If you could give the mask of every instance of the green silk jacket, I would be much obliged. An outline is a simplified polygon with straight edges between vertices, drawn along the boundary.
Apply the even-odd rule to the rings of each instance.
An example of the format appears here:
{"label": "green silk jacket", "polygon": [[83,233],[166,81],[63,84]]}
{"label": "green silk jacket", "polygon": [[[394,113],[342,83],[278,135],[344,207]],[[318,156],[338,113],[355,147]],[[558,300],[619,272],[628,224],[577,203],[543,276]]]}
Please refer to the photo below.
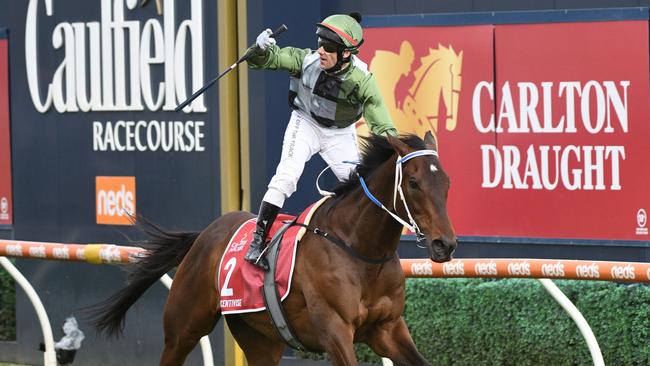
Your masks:
{"label": "green silk jacket", "polygon": [[355,56],[351,56],[351,62],[343,69],[334,73],[328,73],[320,68],[320,57],[316,51],[291,47],[280,48],[275,44],[263,51],[259,51],[247,61],[252,69],[285,70],[291,74],[289,96],[291,107],[297,109],[310,116],[319,123],[324,126],[332,128],[344,128],[356,122],[363,116],[372,132],[376,134],[386,134],[397,135],[396,130],[372,74],[367,70],[367,65]]}

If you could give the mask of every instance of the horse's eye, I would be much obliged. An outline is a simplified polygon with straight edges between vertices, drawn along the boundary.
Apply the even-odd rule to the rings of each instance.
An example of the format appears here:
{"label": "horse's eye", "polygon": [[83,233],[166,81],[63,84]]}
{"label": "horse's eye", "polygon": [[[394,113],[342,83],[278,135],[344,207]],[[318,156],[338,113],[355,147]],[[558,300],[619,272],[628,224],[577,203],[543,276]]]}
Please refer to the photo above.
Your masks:
{"label": "horse's eye", "polygon": [[417,182],[414,178],[410,178],[408,182],[409,186],[410,189],[417,190],[419,189],[419,186]]}

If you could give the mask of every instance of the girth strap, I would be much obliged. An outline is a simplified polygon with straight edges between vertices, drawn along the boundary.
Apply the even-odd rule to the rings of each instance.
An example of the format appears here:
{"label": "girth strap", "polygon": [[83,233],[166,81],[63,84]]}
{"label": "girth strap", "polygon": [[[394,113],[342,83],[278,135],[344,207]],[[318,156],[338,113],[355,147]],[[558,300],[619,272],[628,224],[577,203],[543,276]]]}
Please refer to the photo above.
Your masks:
{"label": "girth strap", "polygon": [[304,227],[309,231],[326,239],[332,243],[336,245],[342,249],[351,256],[364,262],[371,264],[382,264],[387,262],[393,259],[395,255],[386,256],[380,259],[376,259],[367,257],[359,253],[350,246],[340,239],[318,228],[311,227],[302,223],[296,223],[298,222],[292,224],[292,225]]}
{"label": "girth strap", "polygon": [[270,317],[271,321],[281,338],[292,348],[303,351],[306,349],[298,340],[286,319],[286,317],[276,285],[275,276],[279,254],[283,236],[286,230],[296,222],[297,218],[290,222],[286,222],[278,232],[274,236],[269,244],[267,252],[267,258],[270,265],[269,271],[265,273],[264,277],[263,296],[267,311]]}

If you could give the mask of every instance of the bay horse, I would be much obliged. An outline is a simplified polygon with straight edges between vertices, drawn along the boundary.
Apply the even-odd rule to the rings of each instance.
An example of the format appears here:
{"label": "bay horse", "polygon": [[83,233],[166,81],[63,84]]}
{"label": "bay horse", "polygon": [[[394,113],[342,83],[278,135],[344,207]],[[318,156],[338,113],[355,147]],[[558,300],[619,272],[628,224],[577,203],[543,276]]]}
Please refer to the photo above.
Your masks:
{"label": "bay horse", "polygon": [[[353,343],[364,342],[378,355],[391,359],[397,365],[429,365],[416,348],[402,315],[405,301],[405,278],[396,252],[403,226],[394,216],[415,228],[419,239],[425,242],[432,260],[438,262],[449,261],[457,244],[455,233],[445,208],[450,181],[439,162],[434,137],[428,132],[423,139],[413,135],[394,137],[370,136],[362,141],[362,158],[353,175],[334,190],[335,198],[327,200],[317,209],[310,224],[338,238],[350,247],[348,251],[334,245],[323,237],[308,231],[299,243],[290,294],[282,303],[289,323],[299,341],[310,351],[326,352],[334,365],[357,365]],[[122,331],[127,310],[160,276],[178,266],[164,310],[164,350],[159,364],[164,366],[181,365],[202,336],[210,333],[221,317],[219,292],[215,287],[217,267],[230,238],[241,224],[253,217],[252,213],[240,211],[224,214],[199,233],[177,233],[167,232],[150,223],[141,223],[151,238],[140,244],[150,252],[134,266],[129,285],[94,308],[94,322],[98,329],[111,335],[119,335]],[[244,353],[249,365],[277,365],[286,346],[278,335],[266,311],[224,315],[229,328]],[[357,256],[349,255],[351,249]],[[397,187],[403,192],[397,195]]]}

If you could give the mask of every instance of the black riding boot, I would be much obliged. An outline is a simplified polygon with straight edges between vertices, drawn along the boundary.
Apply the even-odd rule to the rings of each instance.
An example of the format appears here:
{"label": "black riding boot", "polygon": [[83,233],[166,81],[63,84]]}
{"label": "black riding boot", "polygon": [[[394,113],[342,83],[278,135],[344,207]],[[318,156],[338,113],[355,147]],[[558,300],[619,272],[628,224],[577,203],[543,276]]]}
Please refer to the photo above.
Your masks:
{"label": "black riding boot", "polygon": [[266,257],[262,255],[264,250],[266,247],[266,238],[273,223],[280,209],[281,208],[262,200],[256,224],[256,228],[253,236],[253,240],[244,258],[247,261],[261,268],[265,271],[269,271],[269,265]]}

